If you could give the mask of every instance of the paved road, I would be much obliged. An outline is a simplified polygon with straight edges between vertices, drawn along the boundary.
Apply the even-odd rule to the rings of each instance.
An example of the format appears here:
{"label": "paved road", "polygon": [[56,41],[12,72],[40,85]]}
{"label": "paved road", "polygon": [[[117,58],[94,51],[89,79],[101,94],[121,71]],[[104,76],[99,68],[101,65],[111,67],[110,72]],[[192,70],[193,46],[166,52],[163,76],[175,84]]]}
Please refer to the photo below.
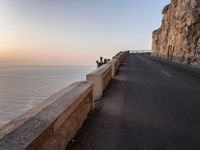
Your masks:
{"label": "paved road", "polygon": [[75,144],[70,145],[72,150],[200,150],[200,75],[171,65],[159,62],[143,54],[129,54],[120,69],[116,77],[111,82],[103,97],[100,99],[100,103],[95,112],[92,113],[77,137],[75,139]]}

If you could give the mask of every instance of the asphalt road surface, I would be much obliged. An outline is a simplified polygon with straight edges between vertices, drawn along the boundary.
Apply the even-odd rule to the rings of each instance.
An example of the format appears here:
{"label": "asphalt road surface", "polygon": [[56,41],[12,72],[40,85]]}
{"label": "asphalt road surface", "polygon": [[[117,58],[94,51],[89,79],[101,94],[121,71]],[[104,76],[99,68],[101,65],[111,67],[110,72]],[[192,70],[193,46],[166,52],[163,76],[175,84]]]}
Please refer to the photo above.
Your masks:
{"label": "asphalt road surface", "polygon": [[116,76],[109,85],[103,96],[99,101],[99,103],[95,111],[91,113],[88,119],[85,123],[83,127],[70,145],[69,148],[73,150],[200,150],[200,74],[180,68],[176,66],[157,61],[143,54],[129,54],[120,68]]}

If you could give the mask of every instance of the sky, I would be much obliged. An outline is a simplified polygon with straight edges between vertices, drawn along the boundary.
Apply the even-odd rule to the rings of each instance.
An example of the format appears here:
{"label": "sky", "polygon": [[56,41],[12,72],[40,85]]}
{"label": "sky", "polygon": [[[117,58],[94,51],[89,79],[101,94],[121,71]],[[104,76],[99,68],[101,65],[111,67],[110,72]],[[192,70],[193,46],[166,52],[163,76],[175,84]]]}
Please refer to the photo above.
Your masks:
{"label": "sky", "polygon": [[94,65],[96,60],[101,56],[108,58],[111,58],[113,55],[122,50],[143,49],[151,49],[152,35],[152,31],[160,27],[162,18],[162,9],[171,0],[144,0],[140,1],[136,0],[0,0],[0,64],[33,64],[56,65]]}

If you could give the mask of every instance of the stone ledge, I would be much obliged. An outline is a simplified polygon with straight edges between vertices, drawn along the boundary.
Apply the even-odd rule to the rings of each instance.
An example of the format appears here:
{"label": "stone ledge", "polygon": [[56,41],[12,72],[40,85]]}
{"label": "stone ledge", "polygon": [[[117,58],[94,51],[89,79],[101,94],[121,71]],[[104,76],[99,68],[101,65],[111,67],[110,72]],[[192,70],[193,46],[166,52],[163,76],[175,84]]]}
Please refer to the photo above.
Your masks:
{"label": "stone ledge", "polygon": [[112,66],[112,77],[114,77],[116,72],[118,68],[119,60],[117,59],[114,59],[110,60],[107,64],[113,65]]}
{"label": "stone ledge", "polygon": [[103,65],[92,72],[88,74],[87,75],[86,77],[87,81],[94,84],[93,89],[93,94],[94,100],[95,100],[99,99],[102,95],[104,90],[108,84],[112,77],[112,65],[110,64],[105,64]]}
{"label": "stone ledge", "polygon": [[101,66],[90,73],[87,75],[98,75],[103,76],[106,72],[111,66],[110,64],[105,64]]}
{"label": "stone ledge", "polygon": [[[25,113],[8,124],[0,129],[0,146],[1,150],[20,150],[28,148],[29,149],[50,149],[54,148],[64,149],[66,145],[71,139],[79,128],[89,112],[89,111],[93,109],[92,88],[92,84],[85,82],[77,82],[55,94],[39,105]],[[62,135],[61,137],[57,136],[61,134],[60,133],[64,134],[64,132],[69,132],[67,126],[62,130],[62,126],[66,125],[67,119],[74,115],[77,117],[72,117],[74,122],[74,123],[70,121],[70,135]],[[78,112],[78,114],[73,114],[74,112]],[[48,143],[48,145],[44,146],[45,143]],[[56,137],[56,136],[60,137],[57,140]],[[81,107],[78,109],[76,108]]]}
{"label": "stone ledge", "polygon": [[86,80],[94,84],[93,89],[93,94],[94,100],[98,100],[103,94],[103,92],[112,78],[113,76],[114,78],[115,73],[124,59],[126,55],[127,52],[120,52],[116,55],[115,55],[111,61],[103,65],[92,72],[88,74],[87,75]]}

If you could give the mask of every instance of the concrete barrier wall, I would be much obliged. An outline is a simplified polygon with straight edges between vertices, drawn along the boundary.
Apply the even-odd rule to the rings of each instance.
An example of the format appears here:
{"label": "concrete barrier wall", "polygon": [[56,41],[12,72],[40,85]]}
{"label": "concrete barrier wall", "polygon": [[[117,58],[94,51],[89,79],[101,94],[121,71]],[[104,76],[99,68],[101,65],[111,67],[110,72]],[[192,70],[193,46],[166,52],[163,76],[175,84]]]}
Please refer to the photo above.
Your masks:
{"label": "concrete barrier wall", "polygon": [[109,83],[112,78],[112,65],[107,64],[105,64],[109,66],[109,69],[104,73],[103,78],[103,90],[105,90]]}
{"label": "concrete barrier wall", "polygon": [[112,77],[114,77],[116,72],[118,69],[120,64],[119,60],[115,59],[110,60],[107,64],[110,64],[112,67]]}
{"label": "concrete barrier wall", "polygon": [[36,107],[28,111],[9,123],[5,126],[0,128],[0,150],[21,150],[25,149],[32,150],[64,150],[69,142],[74,136],[76,134],[77,130],[81,128],[82,124],[87,117],[88,113],[94,109],[94,101],[100,98],[110,81],[114,76],[120,65],[125,58],[126,52],[121,52],[114,56],[111,61],[90,73],[86,77],[87,81],[77,82],[58,92]]}
{"label": "concrete barrier wall", "polygon": [[[125,57],[127,53],[128,52],[120,52],[114,56],[113,59],[115,59],[119,60],[119,65],[122,63],[125,58]],[[118,65],[118,67],[119,67],[119,66]]]}
{"label": "concrete barrier wall", "polygon": [[64,150],[69,141],[73,138],[77,131],[82,125],[83,122],[86,118],[88,113],[94,108],[94,104],[92,96],[92,84],[85,82],[78,82],[71,85],[65,89],[57,93],[48,99],[37,107],[29,111],[17,118],[11,122],[6,126],[0,130],[0,150],[20,150],[24,149],[35,150]]}
{"label": "concrete barrier wall", "polygon": [[102,95],[104,90],[108,84],[112,77],[112,65],[110,64],[105,64],[103,65],[92,72],[88,74],[87,73],[86,80],[89,82],[94,84],[93,89],[93,94],[94,100],[95,100],[99,99]]}
{"label": "concrete barrier wall", "polygon": [[103,65],[92,72],[88,74],[87,75],[86,80],[94,84],[93,89],[93,94],[94,100],[96,100],[100,98],[103,94],[103,92],[107,86],[109,82],[114,76],[120,65],[123,61],[125,59],[126,53],[127,52],[121,52],[114,56],[112,60],[111,60],[106,64]]}

